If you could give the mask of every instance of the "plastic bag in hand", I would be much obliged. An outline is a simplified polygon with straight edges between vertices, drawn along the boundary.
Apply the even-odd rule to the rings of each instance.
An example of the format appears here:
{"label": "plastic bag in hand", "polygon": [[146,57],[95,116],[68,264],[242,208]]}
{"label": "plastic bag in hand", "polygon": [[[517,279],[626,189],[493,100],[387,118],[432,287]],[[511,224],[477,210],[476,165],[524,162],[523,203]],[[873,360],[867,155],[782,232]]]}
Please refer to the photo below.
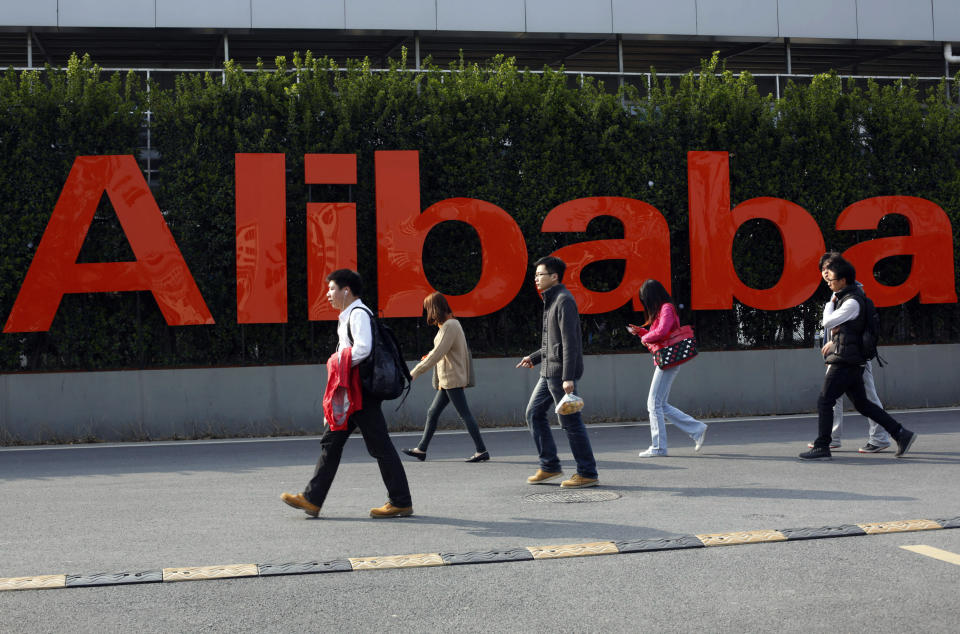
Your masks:
{"label": "plastic bag in hand", "polygon": [[556,406],[555,413],[562,415],[568,415],[576,413],[582,410],[584,405],[584,402],[582,398],[572,393],[567,393]]}

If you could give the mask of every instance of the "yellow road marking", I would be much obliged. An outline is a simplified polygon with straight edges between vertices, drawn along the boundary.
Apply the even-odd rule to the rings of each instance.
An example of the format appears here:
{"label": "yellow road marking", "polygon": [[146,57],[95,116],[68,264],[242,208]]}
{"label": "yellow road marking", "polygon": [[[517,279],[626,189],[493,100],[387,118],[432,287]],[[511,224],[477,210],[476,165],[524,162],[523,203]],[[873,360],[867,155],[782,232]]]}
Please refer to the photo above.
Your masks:
{"label": "yellow road marking", "polygon": [[923,555],[936,559],[957,565],[960,565],[960,555],[952,552],[924,545],[910,545],[906,546],[901,546],[900,548]]}

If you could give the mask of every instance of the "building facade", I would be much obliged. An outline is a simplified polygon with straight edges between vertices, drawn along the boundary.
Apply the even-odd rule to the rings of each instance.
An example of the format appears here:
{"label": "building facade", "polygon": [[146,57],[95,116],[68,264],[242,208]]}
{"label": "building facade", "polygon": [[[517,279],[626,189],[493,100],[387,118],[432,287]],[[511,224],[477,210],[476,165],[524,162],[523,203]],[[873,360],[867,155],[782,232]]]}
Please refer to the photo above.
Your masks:
{"label": "building facade", "polygon": [[64,64],[71,52],[87,53],[103,67],[217,69],[227,57],[245,65],[306,49],[338,60],[369,58],[374,67],[385,65],[406,47],[411,68],[428,56],[440,66],[460,57],[476,62],[500,53],[516,57],[521,68],[564,67],[573,72],[609,73],[683,72],[699,68],[700,60],[718,51],[730,70],[748,70],[755,74],[813,74],[832,70],[852,75],[942,77],[960,69],[948,45],[960,39],[960,4],[954,0],[593,0],[411,0],[290,0],[280,3],[267,0],[39,0],[0,0],[0,66],[23,67]]}

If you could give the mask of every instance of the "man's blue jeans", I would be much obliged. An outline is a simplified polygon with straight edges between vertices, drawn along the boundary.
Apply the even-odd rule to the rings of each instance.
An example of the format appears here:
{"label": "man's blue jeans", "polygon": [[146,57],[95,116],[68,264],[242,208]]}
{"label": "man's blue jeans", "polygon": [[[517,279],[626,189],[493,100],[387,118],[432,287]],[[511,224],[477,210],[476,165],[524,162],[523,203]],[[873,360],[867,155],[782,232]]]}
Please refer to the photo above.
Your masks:
{"label": "man's blue jeans", "polygon": [[[541,377],[531,395],[526,411],[526,419],[539,455],[540,469],[553,473],[562,472],[561,465],[547,415],[548,410],[553,409],[565,394],[560,377]],[[570,415],[558,415],[561,426],[566,435],[577,466],[577,473],[584,477],[597,478],[597,469],[589,438],[580,412]]]}

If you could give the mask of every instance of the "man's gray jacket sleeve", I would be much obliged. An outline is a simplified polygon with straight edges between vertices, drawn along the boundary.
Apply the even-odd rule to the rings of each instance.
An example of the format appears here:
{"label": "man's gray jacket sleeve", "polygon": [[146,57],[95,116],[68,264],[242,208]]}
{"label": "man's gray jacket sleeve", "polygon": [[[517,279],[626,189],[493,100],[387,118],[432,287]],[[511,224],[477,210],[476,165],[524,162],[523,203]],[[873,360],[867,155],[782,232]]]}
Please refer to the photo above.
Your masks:
{"label": "man's gray jacket sleeve", "polygon": [[582,355],[582,337],[578,310],[575,300],[569,295],[565,295],[557,308],[557,314],[562,346],[562,368],[561,377],[563,381],[574,381],[580,378],[583,366]]}

